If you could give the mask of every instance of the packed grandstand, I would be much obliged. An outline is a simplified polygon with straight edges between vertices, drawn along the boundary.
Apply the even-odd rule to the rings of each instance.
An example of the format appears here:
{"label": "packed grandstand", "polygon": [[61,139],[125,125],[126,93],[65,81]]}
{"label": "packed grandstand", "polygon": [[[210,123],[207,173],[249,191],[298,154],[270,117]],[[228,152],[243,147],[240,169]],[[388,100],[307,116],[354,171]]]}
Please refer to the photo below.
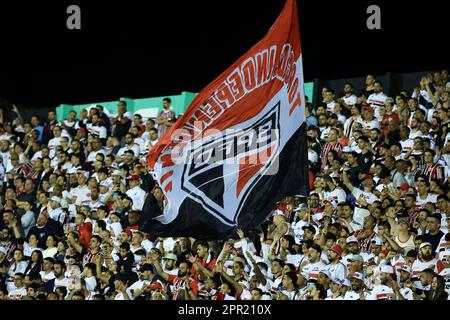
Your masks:
{"label": "packed grandstand", "polygon": [[24,120],[16,106],[12,111],[11,123],[0,117],[0,178],[2,182],[0,228],[0,300],[381,300],[446,300],[450,291],[450,202],[449,198],[450,154],[450,81],[447,69],[432,74],[424,74],[412,92],[401,91],[389,98],[383,91],[383,84],[373,75],[367,75],[364,87],[358,93],[350,82],[342,88],[323,87],[318,103],[306,103],[307,138],[310,194],[306,197],[292,195],[279,200],[269,219],[258,228],[248,232],[238,231],[236,238],[219,241],[204,241],[186,237],[156,237],[140,230],[144,220],[141,210],[148,195],[152,193],[162,211],[166,203],[164,192],[153,178],[145,156],[177,120],[169,99],[162,100],[162,108],[156,120],[128,112],[125,100],[117,102],[117,114],[107,115],[101,105],[78,113],[72,110],[64,121],[56,121],[56,111],[50,111],[46,120],[35,116]]}

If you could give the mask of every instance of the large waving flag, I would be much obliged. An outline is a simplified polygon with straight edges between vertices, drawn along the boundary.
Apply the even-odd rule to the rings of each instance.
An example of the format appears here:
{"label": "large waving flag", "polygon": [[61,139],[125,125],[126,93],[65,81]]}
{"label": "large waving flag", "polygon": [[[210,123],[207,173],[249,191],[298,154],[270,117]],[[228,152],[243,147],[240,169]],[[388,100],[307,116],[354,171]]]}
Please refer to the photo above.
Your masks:
{"label": "large waving flag", "polygon": [[248,230],[254,229],[266,220],[277,202],[287,195],[307,194],[308,187],[306,133],[302,63],[297,7],[295,0],[287,0],[284,9],[265,37],[255,45],[243,56],[198,94],[184,114],[160,140],[151,151],[147,159],[168,200],[164,213],[160,211],[153,197],[149,195],[143,209],[143,215],[147,218],[142,230],[158,236],[189,236],[199,239],[213,240],[224,239],[233,235],[237,228]]}

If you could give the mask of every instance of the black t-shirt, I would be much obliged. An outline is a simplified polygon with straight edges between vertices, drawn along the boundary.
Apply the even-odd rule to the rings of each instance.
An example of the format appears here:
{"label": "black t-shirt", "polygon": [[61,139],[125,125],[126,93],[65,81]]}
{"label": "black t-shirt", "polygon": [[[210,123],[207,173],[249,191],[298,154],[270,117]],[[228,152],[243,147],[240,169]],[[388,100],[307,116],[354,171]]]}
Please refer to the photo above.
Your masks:
{"label": "black t-shirt", "polygon": [[425,242],[429,242],[433,247],[433,252],[435,252],[438,247],[440,241],[444,235],[444,233],[440,230],[438,234],[434,235],[432,235],[429,233],[428,232],[425,236]]}
{"label": "black t-shirt", "polygon": [[366,153],[362,153],[358,154],[358,163],[359,167],[361,167],[363,172],[368,172],[373,162],[374,156],[374,155],[372,152],[368,151]]}
{"label": "black t-shirt", "polygon": [[365,88],[360,92],[360,96],[364,95],[367,99],[373,92],[374,94],[374,90],[366,90],[366,88]]}
{"label": "black t-shirt", "polygon": [[127,120],[124,124],[121,121],[117,120],[116,125],[115,132],[115,136],[119,138],[120,139],[124,137],[128,132],[130,128],[131,124],[131,120],[126,117],[123,118]]}

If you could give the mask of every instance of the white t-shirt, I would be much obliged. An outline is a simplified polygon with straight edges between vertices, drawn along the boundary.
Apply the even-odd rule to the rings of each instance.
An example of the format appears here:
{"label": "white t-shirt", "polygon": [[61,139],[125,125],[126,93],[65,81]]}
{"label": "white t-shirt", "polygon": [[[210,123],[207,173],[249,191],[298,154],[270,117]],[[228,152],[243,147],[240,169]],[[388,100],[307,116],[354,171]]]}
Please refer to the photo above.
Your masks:
{"label": "white t-shirt", "polygon": [[437,203],[437,194],[428,193],[428,195],[423,201],[418,193],[416,200],[416,204],[421,206],[424,207],[428,202]]}
{"label": "white t-shirt", "polygon": [[333,191],[329,192],[324,192],[324,198],[327,199],[337,199],[337,201],[338,203],[345,202],[346,196],[346,195],[345,191],[341,188],[335,188]]}
{"label": "white t-shirt", "polygon": [[354,187],[352,193],[357,200],[361,195],[362,195],[365,200],[366,200],[368,204],[372,204],[376,201],[380,199],[372,193],[363,192],[363,191],[358,188]]}
{"label": "white t-shirt", "polygon": [[53,149],[60,145],[61,143],[61,137],[54,137],[56,138],[52,138],[48,143],[48,147],[49,149]]}
{"label": "white t-shirt", "polygon": [[69,199],[73,197],[74,195],[76,198],[75,205],[79,206],[83,205],[87,203],[91,200],[91,191],[90,191],[88,186],[86,185],[82,187],[77,187],[71,190],[68,196]]}
{"label": "white t-shirt", "polygon": [[[124,295],[123,296],[122,292],[120,292],[115,296],[114,300],[125,300]],[[134,298],[131,292],[130,288],[127,288],[126,290],[128,297],[129,295],[130,300],[134,300]]]}
{"label": "white t-shirt", "polygon": [[145,191],[138,186],[128,190],[126,193],[133,201],[132,209],[135,210],[141,210],[144,204],[145,196]]}
{"label": "white t-shirt", "polygon": [[351,106],[356,104],[357,102],[357,96],[354,94],[353,94],[348,97],[345,96],[345,95],[341,98],[344,100],[345,104],[346,104]]}
{"label": "white t-shirt", "polygon": [[320,271],[325,270],[327,269],[327,265],[320,260],[321,261],[319,261],[315,263],[310,263],[305,265],[302,270],[303,272],[307,272],[309,274],[310,278],[310,280],[317,280],[319,275]]}
{"label": "white t-shirt", "polygon": [[374,119],[370,121],[362,120],[360,122],[362,126],[363,130],[369,130],[377,128],[380,129],[380,123],[375,119]]}
{"label": "white t-shirt", "polygon": [[382,92],[380,93],[373,93],[368,97],[367,102],[372,108],[374,108],[375,113],[374,114],[377,119],[381,118],[380,117],[380,107],[384,106],[386,101],[388,97]]}
{"label": "white t-shirt", "polygon": [[106,154],[105,150],[101,149],[96,151],[91,151],[88,156],[86,160],[86,162],[94,162],[96,158],[97,154],[101,153],[106,156]]}
{"label": "white t-shirt", "polygon": [[392,300],[392,299],[394,295],[393,289],[387,286],[381,284],[376,286],[372,289],[372,290],[370,295],[365,299],[367,300]]}
{"label": "white t-shirt", "polygon": [[333,279],[339,279],[337,280],[343,281],[346,279],[348,272],[347,267],[342,263],[340,262],[336,264],[329,264],[327,268],[328,272],[329,271],[332,278]]}
{"label": "white t-shirt", "polygon": [[89,133],[94,135],[100,138],[101,139],[106,139],[107,135],[107,130],[104,126],[94,125],[90,123],[91,124],[87,124],[86,127]]}

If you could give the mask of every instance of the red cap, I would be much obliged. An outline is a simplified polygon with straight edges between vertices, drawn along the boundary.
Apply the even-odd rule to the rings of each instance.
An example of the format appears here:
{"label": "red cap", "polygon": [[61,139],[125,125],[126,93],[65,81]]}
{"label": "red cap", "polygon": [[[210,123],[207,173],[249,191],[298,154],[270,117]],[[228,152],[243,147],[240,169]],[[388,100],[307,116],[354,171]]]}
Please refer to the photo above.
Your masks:
{"label": "red cap", "polygon": [[337,244],[333,245],[330,249],[332,251],[336,253],[340,256],[342,255],[343,250],[341,246]]}
{"label": "red cap", "polygon": [[138,175],[132,175],[127,178],[131,181],[140,181],[140,179]]}
{"label": "red cap", "polygon": [[363,106],[363,109],[373,112],[374,111],[374,107],[373,109],[369,104],[365,103],[361,106]]}
{"label": "red cap", "polygon": [[400,187],[401,190],[408,190],[409,188],[409,184],[406,182],[405,182],[401,184]]}
{"label": "red cap", "polygon": [[155,281],[157,282],[153,282],[150,286],[151,291],[152,290],[161,289],[163,288],[163,286],[159,281]]}

